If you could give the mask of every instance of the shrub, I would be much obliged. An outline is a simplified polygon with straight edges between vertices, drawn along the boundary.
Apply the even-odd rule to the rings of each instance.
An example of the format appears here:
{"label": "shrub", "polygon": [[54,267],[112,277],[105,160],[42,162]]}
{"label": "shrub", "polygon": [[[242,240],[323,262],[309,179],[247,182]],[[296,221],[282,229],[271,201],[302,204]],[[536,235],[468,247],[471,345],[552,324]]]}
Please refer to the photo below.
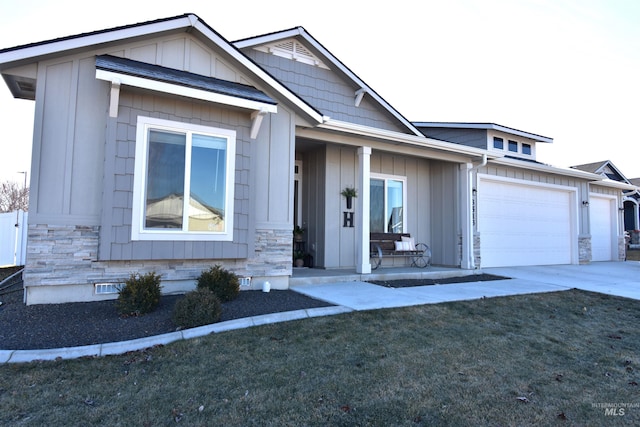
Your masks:
{"label": "shrub", "polygon": [[200,276],[197,279],[197,288],[201,289],[205,288],[211,290],[223,303],[234,300],[239,294],[239,279],[235,274],[226,270],[220,266],[216,265],[208,270],[202,272]]}
{"label": "shrub", "polygon": [[117,304],[118,310],[122,316],[139,316],[153,311],[159,304],[161,295],[160,276],[155,274],[155,272],[151,272],[144,275],[137,274],[132,274],[125,284],[123,288],[119,290]]}
{"label": "shrub", "polygon": [[183,328],[190,328],[215,323],[219,321],[221,316],[222,308],[220,300],[213,292],[206,288],[202,288],[189,292],[175,304],[172,315],[172,320],[174,324]]}

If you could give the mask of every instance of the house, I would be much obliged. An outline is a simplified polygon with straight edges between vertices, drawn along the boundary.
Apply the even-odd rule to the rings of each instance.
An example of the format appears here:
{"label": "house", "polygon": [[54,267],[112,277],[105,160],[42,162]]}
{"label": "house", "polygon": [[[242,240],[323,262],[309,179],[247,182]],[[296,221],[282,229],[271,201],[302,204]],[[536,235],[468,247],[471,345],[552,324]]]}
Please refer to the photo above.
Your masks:
{"label": "house", "polygon": [[[216,263],[252,280],[255,289],[268,279],[274,289],[286,289],[292,272],[292,229],[296,224],[307,229],[302,244],[318,269],[351,268],[362,274],[370,273],[369,232],[404,231],[433,248],[433,264],[469,269],[499,265],[590,263],[593,247],[598,247],[589,214],[597,199],[610,206],[605,229],[608,252],[602,258],[624,260],[624,241],[618,207],[626,185],[586,171],[555,168],[535,161],[536,145],[552,139],[492,124],[457,124],[411,123],[304,29],[299,27],[230,43],[193,13],[179,16],[0,50],[0,70],[14,97],[35,100],[28,252],[24,279],[26,304],[97,300],[115,297],[100,292],[124,281],[131,273],[154,271],[161,275],[165,293],[188,291],[201,271]],[[347,208],[340,192],[350,186],[358,190],[355,206]]]}
{"label": "house", "polygon": [[611,161],[608,160],[573,166],[572,168],[585,171],[603,176],[610,180],[628,184],[633,187],[627,188],[623,191],[624,231],[640,230],[640,179],[627,179]]}

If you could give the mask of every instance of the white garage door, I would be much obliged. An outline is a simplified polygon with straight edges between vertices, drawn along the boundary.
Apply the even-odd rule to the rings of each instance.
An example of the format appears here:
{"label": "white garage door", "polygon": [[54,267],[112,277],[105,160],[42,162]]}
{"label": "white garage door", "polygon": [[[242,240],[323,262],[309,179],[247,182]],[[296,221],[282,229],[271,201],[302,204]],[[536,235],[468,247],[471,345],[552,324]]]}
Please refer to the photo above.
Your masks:
{"label": "white garage door", "polygon": [[613,259],[614,253],[614,238],[616,229],[615,222],[614,209],[616,208],[615,199],[592,193],[591,192],[589,205],[590,217],[590,228],[592,248],[592,261],[609,261]]}
{"label": "white garage door", "polygon": [[572,236],[576,219],[571,205],[575,205],[575,190],[569,187],[545,186],[526,183],[522,181],[503,181],[479,177],[478,192],[478,228],[480,232],[481,267],[566,264],[571,264],[573,259],[574,245]]}

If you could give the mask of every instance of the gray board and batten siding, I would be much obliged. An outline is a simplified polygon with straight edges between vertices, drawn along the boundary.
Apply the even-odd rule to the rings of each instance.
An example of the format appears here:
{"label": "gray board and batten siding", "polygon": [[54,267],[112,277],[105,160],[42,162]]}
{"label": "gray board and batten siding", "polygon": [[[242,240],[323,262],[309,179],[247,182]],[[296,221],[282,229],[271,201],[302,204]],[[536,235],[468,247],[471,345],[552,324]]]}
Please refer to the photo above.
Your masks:
{"label": "gray board and batten siding", "polygon": [[[224,264],[242,274],[286,277],[291,272],[290,254],[292,170],[282,164],[293,164],[294,150],[295,114],[284,106],[278,105],[278,113],[266,114],[256,140],[250,140],[251,111],[127,87],[121,87],[117,118],[109,118],[110,84],[96,78],[95,58],[99,55],[114,55],[243,84],[251,85],[271,96],[270,89],[253,82],[224,54],[189,34],[180,33],[88,51],[67,57],[38,62],[38,81],[36,97],[30,225],[29,267],[25,277],[25,286],[41,287],[43,296],[32,300],[41,302],[53,294],[42,287],[47,285],[71,286],[91,284],[94,280],[123,280],[133,271],[152,268],[173,280],[191,280],[214,259],[224,260]],[[136,121],[139,115],[237,130],[233,242],[131,241],[133,175],[135,164]],[[90,289],[56,293],[54,300],[91,299]],[[64,240],[67,244],[53,244]]]}

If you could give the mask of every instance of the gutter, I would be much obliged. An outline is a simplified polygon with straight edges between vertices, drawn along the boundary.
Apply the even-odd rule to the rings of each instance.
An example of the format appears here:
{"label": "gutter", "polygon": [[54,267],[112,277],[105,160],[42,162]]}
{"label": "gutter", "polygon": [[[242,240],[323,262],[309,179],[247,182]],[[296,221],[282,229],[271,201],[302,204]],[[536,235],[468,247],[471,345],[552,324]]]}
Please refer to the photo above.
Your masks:
{"label": "gutter", "polygon": [[325,117],[323,123],[317,126],[317,128],[327,130],[336,131],[385,140],[389,142],[393,142],[402,143],[423,148],[430,148],[460,155],[464,155],[474,157],[487,157],[486,150],[466,146],[449,142],[428,138],[424,136],[419,136],[404,134],[399,132],[380,129],[336,120]]}

